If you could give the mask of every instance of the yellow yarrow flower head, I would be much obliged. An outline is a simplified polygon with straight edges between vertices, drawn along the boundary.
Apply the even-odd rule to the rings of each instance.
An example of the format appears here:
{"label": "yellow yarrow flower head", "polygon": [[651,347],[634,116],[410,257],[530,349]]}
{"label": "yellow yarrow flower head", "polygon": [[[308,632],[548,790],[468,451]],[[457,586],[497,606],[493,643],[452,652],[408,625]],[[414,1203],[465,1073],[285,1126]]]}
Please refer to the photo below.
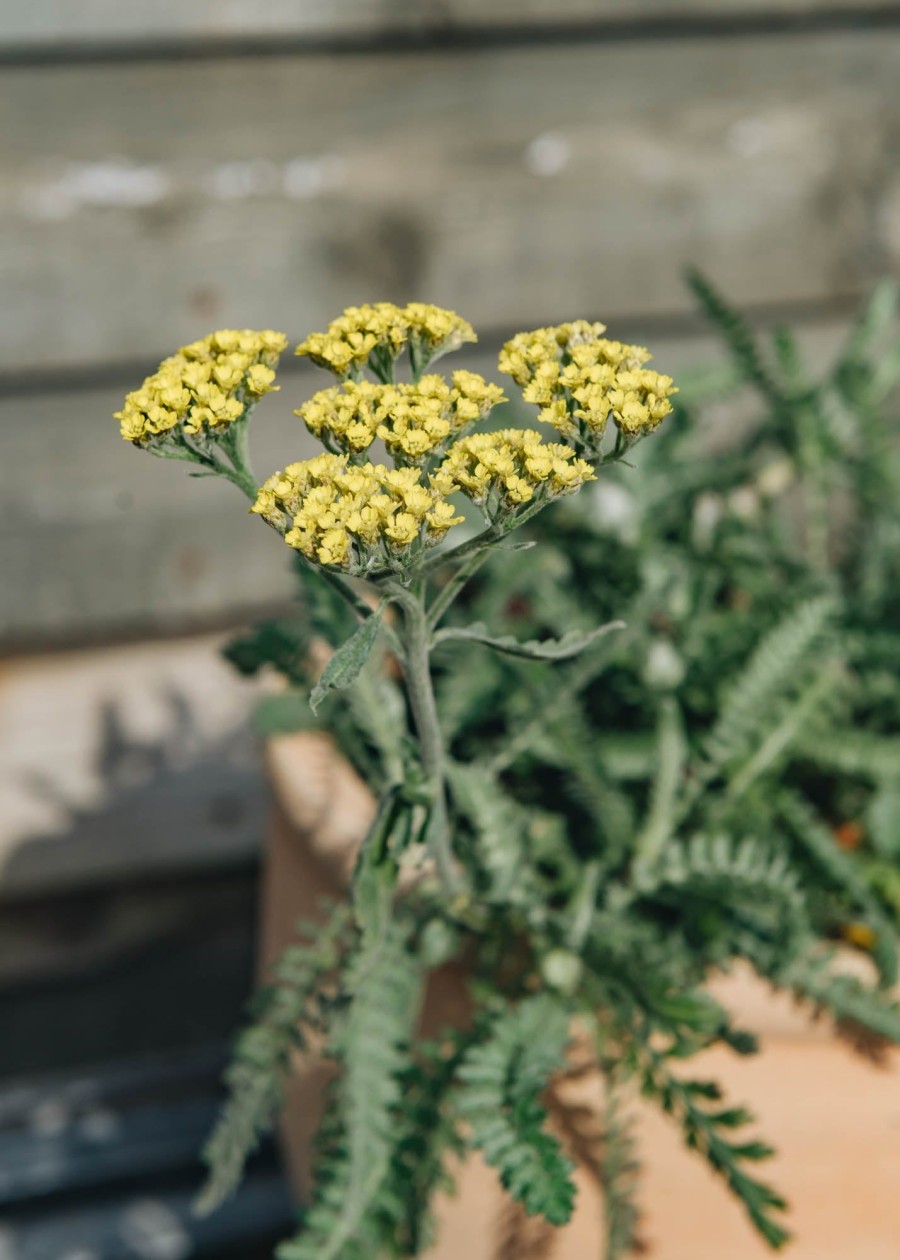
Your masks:
{"label": "yellow yarrow flower head", "polygon": [[424,479],[421,470],[412,468],[389,469],[369,462],[353,466],[347,455],[329,453],[292,465],[270,477],[262,486],[252,510],[282,532],[286,543],[315,563],[336,567],[358,576],[386,572],[401,572],[405,564],[439,541],[452,526],[461,522],[445,495],[454,488],[438,477]]}
{"label": "yellow yarrow flower head", "polygon": [[463,344],[477,342],[477,337],[472,325],[454,312],[434,305],[419,303],[410,303],[403,310],[409,323],[410,355],[414,370],[420,370],[441,356],[459,349]]}
{"label": "yellow yarrow flower head", "polygon": [[309,357],[313,362],[342,378],[349,376],[356,378],[371,359],[385,358],[392,363],[402,350],[408,338],[408,324],[401,308],[391,303],[382,302],[347,308],[338,318],[331,322],[325,333],[313,333],[295,349],[296,355]]}
{"label": "yellow yarrow flower head", "polygon": [[384,302],[348,308],[321,333],[310,334],[296,349],[296,354],[308,357],[340,378],[358,379],[366,367],[385,383],[392,379],[394,362],[404,349],[408,348],[414,372],[418,373],[433,359],[477,338],[471,325],[454,312],[422,303],[411,303],[404,307]]}
{"label": "yellow yarrow flower head", "polygon": [[293,413],[303,420],[310,432],[331,449],[350,454],[366,451],[375,439],[378,428],[398,394],[395,387],[366,381],[345,380],[342,384],[320,391]]}
{"label": "yellow yarrow flower head", "polygon": [[437,475],[459,488],[485,511],[486,516],[492,520],[527,503],[548,501],[573,492],[596,477],[589,463],[576,457],[572,448],[565,444],[545,442],[534,430],[507,429],[463,438],[452,446]]}
{"label": "yellow yarrow flower head", "polygon": [[499,369],[511,375],[523,390],[523,399],[540,407],[538,417],[577,446],[596,456],[610,417],[618,430],[617,449],[623,449],[657,427],[672,410],[671,395],[677,392],[671,378],[643,366],[652,357],[645,347],[618,342],[604,338],[604,324],[579,321],[519,334],[504,345],[499,358]]}
{"label": "yellow yarrow flower head", "polygon": [[477,374],[465,371],[454,372],[451,384],[437,374],[426,375],[415,384],[396,387],[398,396],[389,407],[377,430],[377,435],[384,443],[390,455],[400,464],[420,464],[427,458],[441,452],[447,443],[487,416],[494,406],[505,400],[501,387],[490,384]]}
{"label": "yellow yarrow flower head", "polygon": [[499,370],[512,376],[518,385],[523,388],[531,383],[540,367],[559,363],[571,348],[590,343],[601,338],[606,329],[606,325],[584,321],[575,321],[570,323],[519,333],[502,347],[499,358]]}
{"label": "yellow yarrow flower head", "polygon": [[400,464],[419,464],[442,449],[444,444],[473,424],[485,418],[494,406],[505,400],[501,387],[488,383],[476,373],[460,371],[453,374],[452,383],[435,374],[425,376],[415,383],[388,384],[347,380],[340,385],[319,392],[295,412],[328,449],[347,453],[353,458],[366,451],[377,436],[384,442],[392,458]]}
{"label": "yellow yarrow flower head", "polygon": [[185,435],[201,441],[220,434],[235,421],[242,418],[259,398],[276,389],[274,368],[287,344],[285,335],[271,330],[221,330],[184,347],[176,354],[164,360],[157,371],[145,380],[141,387],[127,396],[122,410],[116,413],[123,438],[141,446],[154,448],[165,442],[184,442]]}

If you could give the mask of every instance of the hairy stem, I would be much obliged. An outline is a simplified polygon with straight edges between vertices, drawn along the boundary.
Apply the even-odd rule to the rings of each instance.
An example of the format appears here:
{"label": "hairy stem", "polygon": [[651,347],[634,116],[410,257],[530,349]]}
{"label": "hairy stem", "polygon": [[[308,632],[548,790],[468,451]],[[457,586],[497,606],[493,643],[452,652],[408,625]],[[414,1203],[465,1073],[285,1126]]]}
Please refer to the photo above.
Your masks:
{"label": "hairy stem", "polygon": [[473,554],[479,554],[486,548],[501,540],[532,518],[549,505],[552,500],[539,498],[502,520],[497,520],[486,526],[486,528],[458,545],[445,551],[438,551],[422,564],[421,571],[426,574],[441,566],[468,558]]}
{"label": "hairy stem", "polygon": [[[250,465],[247,429],[245,425],[234,434],[229,450],[233,466],[229,466],[218,460],[203,457],[203,461],[212,471],[227,478],[242,491],[251,503],[255,503],[258,493],[258,486]],[[362,621],[371,616],[375,611],[341,575],[324,566],[318,566],[306,561],[309,568],[319,574],[357,615]],[[392,650],[398,653],[399,644],[391,628],[386,626],[385,631]],[[195,458],[186,455],[181,458]]]}
{"label": "hairy stem", "polygon": [[224,476],[240,489],[251,502],[255,502],[258,492],[258,488],[255,478],[246,466],[239,466],[229,467],[224,464],[217,463],[217,471]]}
{"label": "hairy stem", "polygon": [[404,664],[408,695],[419,743],[422,763],[431,797],[430,811],[425,833],[426,844],[434,860],[443,891],[450,897],[456,897],[461,891],[460,879],[452,853],[447,802],[444,744],[439,722],[431,675],[430,658],[430,628],[422,597],[404,588],[397,588],[397,596],[404,613]]}

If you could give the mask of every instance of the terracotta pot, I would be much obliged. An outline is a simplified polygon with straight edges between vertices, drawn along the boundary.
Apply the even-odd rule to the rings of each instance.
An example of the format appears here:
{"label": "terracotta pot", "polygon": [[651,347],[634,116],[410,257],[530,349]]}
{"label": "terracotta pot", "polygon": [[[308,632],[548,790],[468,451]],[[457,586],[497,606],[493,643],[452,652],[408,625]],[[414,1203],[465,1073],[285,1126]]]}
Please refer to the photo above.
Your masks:
{"label": "terracotta pot", "polygon": [[[735,1013],[739,1024],[761,1035],[764,1052],[747,1060],[717,1048],[691,1064],[691,1075],[715,1077],[733,1099],[746,1103],[760,1116],[760,1132],[782,1152],[763,1172],[792,1201],[791,1225],[797,1236],[791,1260],[897,1260],[900,1255],[900,1078],[895,1057],[887,1069],[877,1070],[838,1045],[825,1026],[810,1024],[785,998],[776,996],[745,974],[715,985],[718,997]],[[261,961],[264,969],[290,943],[297,918],[316,916],[322,896],[343,896],[361,838],[375,810],[369,791],[323,735],[302,733],[271,740],[266,757],[275,800],[263,886]],[[658,1260],[759,1260],[772,1255],[746,1222],[741,1209],[702,1161],[684,1150],[676,1129],[652,1108],[641,1108],[638,1134],[644,1167],[640,1196],[647,1209],[643,1231],[648,1253]],[[602,1198],[586,1169],[575,1172],[580,1194],[574,1219],[564,1230],[550,1231],[510,1210],[494,1173],[474,1157],[458,1173],[458,1194],[439,1203],[440,1240],[427,1260],[527,1260],[544,1255],[557,1260],[581,1260],[602,1254]],[[297,1062],[281,1130],[289,1175],[301,1201],[310,1193],[309,1146],[318,1123],[328,1068],[312,1059]],[[431,978],[421,1021],[426,1034],[465,1016],[461,974],[448,968]],[[595,1104],[600,1098],[599,1080],[588,1074],[561,1087],[573,1101]]]}

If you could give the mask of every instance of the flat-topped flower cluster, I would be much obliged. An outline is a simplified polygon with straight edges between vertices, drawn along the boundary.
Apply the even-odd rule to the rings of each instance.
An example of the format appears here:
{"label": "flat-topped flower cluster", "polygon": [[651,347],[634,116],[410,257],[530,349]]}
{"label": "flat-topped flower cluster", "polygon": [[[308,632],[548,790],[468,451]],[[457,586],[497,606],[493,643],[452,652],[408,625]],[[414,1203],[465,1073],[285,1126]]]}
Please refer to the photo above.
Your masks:
{"label": "flat-topped flower cluster", "polygon": [[626,445],[656,428],[672,409],[670,398],[676,391],[671,377],[643,367],[652,357],[646,348],[606,339],[604,324],[578,321],[519,334],[504,345],[499,358],[499,370],[510,375],[522,389],[525,401],[539,405],[539,420],[554,427],[563,436],[589,451],[597,452],[610,416]]}
{"label": "flat-topped flower cluster", "polygon": [[313,561],[361,572],[390,567],[395,554],[440,541],[450,527],[463,521],[446,498],[456,487],[441,471],[426,478],[419,469],[406,467],[391,469],[367,462],[359,465],[350,464],[347,455],[327,453],[291,465],[266,480],[252,509],[284,533],[285,541]]}
{"label": "flat-topped flower cluster", "polygon": [[186,346],[162,362],[158,370],[144,381],[140,389],[129,394],[121,411],[116,414],[123,438],[143,446],[158,444],[159,439],[178,430],[195,437],[218,431],[244,416],[249,406],[274,389],[275,367],[288,342],[284,334],[270,330],[246,330],[221,330]]}
{"label": "flat-topped flower cluster", "polygon": [[[461,493],[479,508],[493,537],[500,536],[553,500],[572,493],[595,477],[593,464],[618,457],[671,412],[672,379],[647,368],[648,350],[606,339],[604,324],[578,321],[519,334],[503,347],[498,365],[521,387],[524,400],[539,407],[538,419],[555,429],[563,441],[546,441],[534,428],[471,433],[506,398],[501,387],[468,370],[455,370],[450,378],[425,370],[437,357],[477,339],[471,325],[453,311],[420,303],[380,303],[349,308],[322,333],[311,334],[295,351],[336,375],[338,383],[320,391],[295,411],[328,452],[275,473],[259,488],[247,465],[243,422],[256,400],[276,387],[274,367],[287,342],[280,332],[224,329],[181,349],[130,395],[118,417],[124,437],[158,454],[193,460],[232,479],[254,498],[253,509],[311,562],[367,577],[406,573],[419,556],[464,520],[450,500]],[[615,449],[604,456],[599,448],[609,418],[617,428]],[[381,442],[393,467],[369,460],[370,447]],[[410,381],[395,379],[399,358],[406,352]]]}
{"label": "flat-topped flower cluster", "polygon": [[489,433],[472,435],[455,443],[440,470],[477,505],[486,507],[489,520],[516,505],[530,503],[540,492],[552,498],[571,493],[596,477],[590,464],[576,456],[573,448],[559,443],[548,443],[534,430],[507,429]]}
{"label": "flat-topped flower cluster", "polygon": [[443,449],[448,441],[487,416],[494,407],[505,399],[502,389],[472,371],[455,371],[450,385],[442,375],[430,374],[413,383],[392,383],[346,380],[340,385],[319,392],[295,412],[305,423],[308,429],[328,447],[352,455],[366,451],[378,437],[382,440],[392,458],[399,463],[418,464]]}
{"label": "flat-topped flower cluster", "polygon": [[392,303],[383,302],[348,308],[321,333],[313,333],[297,347],[296,354],[309,357],[313,362],[340,377],[357,377],[366,365],[383,378],[387,367],[407,348],[414,366],[423,361],[432,362],[441,355],[457,349],[467,342],[475,342],[477,338],[472,326],[454,312],[430,304],[412,303],[400,308]]}

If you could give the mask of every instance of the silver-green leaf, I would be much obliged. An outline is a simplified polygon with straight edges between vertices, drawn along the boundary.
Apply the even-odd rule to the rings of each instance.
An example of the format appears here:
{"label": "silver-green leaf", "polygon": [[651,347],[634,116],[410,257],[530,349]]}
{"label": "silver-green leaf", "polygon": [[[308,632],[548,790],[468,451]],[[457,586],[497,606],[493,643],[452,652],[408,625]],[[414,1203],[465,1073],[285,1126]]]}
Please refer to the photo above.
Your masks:
{"label": "silver-green leaf", "polygon": [[558,638],[520,642],[512,636],[497,637],[490,634],[484,623],[475,623],[466,627],[448,627],[437,632],[434,638],[435,644],[456,640],[463,640],[479,642],[503,654],[528,659],[548,661],[564,661],[577,656],[597,640],[613,631],[625,628],[625,622],[615,621],[598,627],[588,633],[572,630]]}
{"label": "silver-green leaf", "polygon": [[383,604],[362,622],[353,635],[336,650],[328,662],[310,696],[310,705],[315,713],[319,705],[330,691],[346,687],[355,680],[366,663],[374,647],[381,627]]}

